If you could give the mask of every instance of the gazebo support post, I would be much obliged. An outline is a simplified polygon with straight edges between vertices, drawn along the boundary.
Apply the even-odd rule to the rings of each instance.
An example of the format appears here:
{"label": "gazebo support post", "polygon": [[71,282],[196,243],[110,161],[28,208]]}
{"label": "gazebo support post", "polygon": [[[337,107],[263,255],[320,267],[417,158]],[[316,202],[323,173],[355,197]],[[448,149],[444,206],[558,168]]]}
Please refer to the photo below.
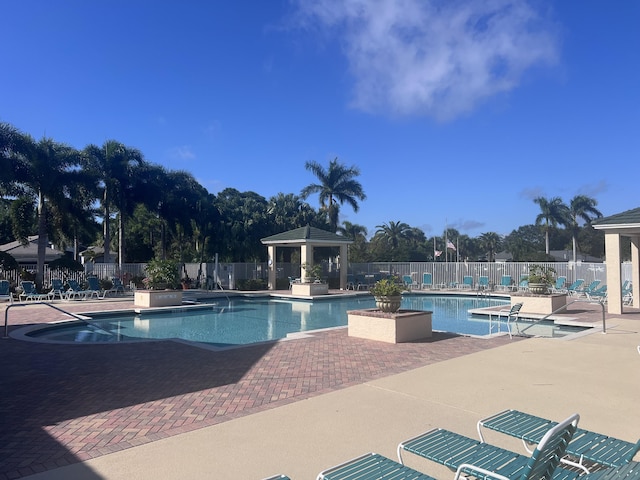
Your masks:
{"label": "gazebo support post", "polygon": [[275,290],[276,288],[276,245],[268,245],[268,290]]}
{"label": "gazebo support post", "polygon": [[620,238],[620,234],[616,233],[605,233],[606,268],[608,312],[612,314],[621,314],[622,310],[623,302],[621,294],[621,280],[622,276],[621,271]]}

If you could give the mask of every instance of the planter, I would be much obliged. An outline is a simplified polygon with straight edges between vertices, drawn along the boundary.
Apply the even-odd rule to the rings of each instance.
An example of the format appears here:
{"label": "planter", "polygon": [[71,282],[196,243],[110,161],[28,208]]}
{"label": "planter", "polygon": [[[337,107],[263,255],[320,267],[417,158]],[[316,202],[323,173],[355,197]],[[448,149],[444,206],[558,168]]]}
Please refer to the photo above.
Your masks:
{"label": "planter", "polygon": [[377,309],[360,310],[348,311],[348,336],[392,343],[403,343],[432,337],[432,311],[401,310],[395,313],[389,313],[381,312]]}
{"label": "planter", "polygon": [[545,283],[529,283],[528,285],[528,289],[532,294],[536,294],[540,295],[547,294],[549,291],[549,286]]}
{"label": "planter", "polygon": [[134,307],[143,307],[147,308],[156,307],[173,306],[182,305],[182,291],[177,290],[136,290],[134,296]]}
{"label": "planter", "polygon": [[567,304],[567,294],[559,294],[537,295],[529,293],[531,294],[515,295],[511,295],[511,305],[522,303],[521,313],[528,313],[546,315],[556,311]]}
{"label": "planter", "polygon": [[328,295],[328,283],[303,283],[297,284],[293,283],[292,286],[292,295],[303,296],[309,296]]}
{"label": "planter", "polygon": [[392,296],[375,296],[376,307],[383,312],[395,312],[399,310],[401,303],[402,295]]}

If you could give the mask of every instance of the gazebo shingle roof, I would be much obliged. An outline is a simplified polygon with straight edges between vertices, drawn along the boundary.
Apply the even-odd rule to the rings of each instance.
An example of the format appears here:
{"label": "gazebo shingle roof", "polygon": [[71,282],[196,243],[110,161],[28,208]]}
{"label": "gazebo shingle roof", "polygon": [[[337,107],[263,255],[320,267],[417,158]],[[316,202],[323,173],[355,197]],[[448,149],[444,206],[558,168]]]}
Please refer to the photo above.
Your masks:
{"label": "gazebo shingle roof", "polygon": [[285,244],[289,243],[294,244],[308,243],[337,245],[354,243],[352,241],[342,236],[315,227],[307,226],[284,232],[261,239],[262,244]]}

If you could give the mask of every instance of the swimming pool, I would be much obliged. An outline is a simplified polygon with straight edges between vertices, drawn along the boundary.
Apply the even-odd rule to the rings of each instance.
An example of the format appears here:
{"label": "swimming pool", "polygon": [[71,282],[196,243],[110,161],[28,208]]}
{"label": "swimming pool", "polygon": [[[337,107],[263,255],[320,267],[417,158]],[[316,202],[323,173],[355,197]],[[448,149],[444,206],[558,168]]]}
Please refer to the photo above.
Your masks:
{"label": "swimming pool", "polygon": [[[258,298],[233,297],[214,301],[205,309],[173,309],[160,313],[145,313],[141,314],[125,313],[113,314],[107,313],[93,315],[89,323],[70,322],[40,329],[29,334],[32,338],[45,338],[51,341],[94,342],[115,342],[139,339],[154,339],[177,338],[189,341],[213,344],[219,346],[241,345],[284,338],[292,333],[342,326],[347,324],[347,311],[375,307],[375,302],[372,296],[354,297],[312,301],[262,297]],[[468,309],[507,304],[505,300],[488,298],[439,296],[405,295],[401,308],[433,311],[433,329],[463,334],[486,335],[489,331],[484,322],[472,319],[468,313]]]}
{"label": "swimming pool", "polygon": [[[214,301],[202,309],[188,309],[178,308],[159,313],[142,313],[96,314],[87,322],[67,322],[38,329],[28,333],[28,337],[47,341],[83,343],[90,342],[107,343],[147,339],[179,339],[207,344],[217,347],[227,347],[282,339],[293,333],[343,326],[347,324],[347,311],[375,307],[375,300],[370,296],[311,301],[276,298],[250,298],[236,297]],[[436,330],[468,335],[484,335],[507,331],[505,323],[491,322],[485,317],[473,317],[467,310],[509,304],[505,299],[454,296],[404,295],[401,308],[433,311],[432,326]]]}

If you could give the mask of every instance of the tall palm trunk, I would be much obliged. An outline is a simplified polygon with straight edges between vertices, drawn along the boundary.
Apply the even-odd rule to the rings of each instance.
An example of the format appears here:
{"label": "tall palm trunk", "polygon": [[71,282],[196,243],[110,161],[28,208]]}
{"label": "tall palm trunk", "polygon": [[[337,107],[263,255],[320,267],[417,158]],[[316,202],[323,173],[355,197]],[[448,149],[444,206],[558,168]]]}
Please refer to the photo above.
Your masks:
{"label": "tall palm trunk", "polygon": [[104,209],[103,230],[104,246],[103,244],[104,252],[104,263],[110,263],[110,215],[109,200],[106,188],[105,186],[104,199]]}
{"label": "tall palm trunk", "polygon": [[124,217],[121,211],[118,220],[118,238],[119,248],[118,263],[120,272],[122,272],[124,260],[125,251],[125,247],[124,242],[125,242],[124,235]]}
{"label": "tall palm trunk", "polygon": [[37,254],[36,285],[39,290],[43,287],[44,275],[44,269],[46,250],[48,241],[47,234],[46,211],[44,198],[41,191],[39,192],[38,199],[38,235]]}

